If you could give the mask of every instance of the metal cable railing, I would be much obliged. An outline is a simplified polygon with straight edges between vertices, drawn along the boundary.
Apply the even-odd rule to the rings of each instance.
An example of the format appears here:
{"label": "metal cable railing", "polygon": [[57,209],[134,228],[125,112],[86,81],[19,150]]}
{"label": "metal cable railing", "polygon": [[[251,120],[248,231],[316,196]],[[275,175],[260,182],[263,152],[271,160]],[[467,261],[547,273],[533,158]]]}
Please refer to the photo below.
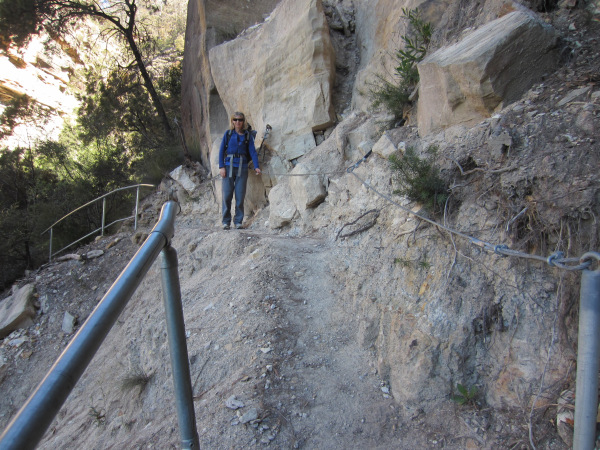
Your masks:
{"label": "metal cable railing", "polygon": [[[134,230],[137,230],[137,223],[139,200],[139,192],[141,187],[156,187],[151,184],[136,184],[138,185],[129,186],[116,189],[93,200],[73,210],[58,220],[40,234],[48,232],[50,233],[49,244],[49,260],[51,261],[53,257],[70,247],[99,232],[102,237],[106,229],[116,223],[124,221],[129,219],[134,218]],[[53,231],[55,226],[76,212],[101,200],[103,200],[101,222],[101,227],[91,232],[53,253],[52,249],[53,243]],[[115,220],[109,224],[105,224],[106,214],[106,198],[116,192],[136,188],[135,214],[131,216]]]}
{"label": "metal cable railing", "polygon": [[56,415],[135,291],[159,254],[162,253],[162,286],[166,315],[167,328],[182,449],[200,448],[196,425],[180,289],[176,252],[170,245],[174,232],[174,220],[179,205],[172,200],[163,205],[160,218],[147,239],[85,322],[39,385],[0,437],[0,450],[17,449],[33,449],[40,441]]}

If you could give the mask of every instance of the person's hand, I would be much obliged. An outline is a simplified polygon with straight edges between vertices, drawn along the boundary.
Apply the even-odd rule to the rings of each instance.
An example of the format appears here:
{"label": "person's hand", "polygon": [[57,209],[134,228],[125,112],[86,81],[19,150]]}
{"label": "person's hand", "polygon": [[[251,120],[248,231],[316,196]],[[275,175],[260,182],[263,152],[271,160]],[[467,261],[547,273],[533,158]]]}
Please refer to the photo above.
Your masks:
{"label": "person's hand", "polygon": [[226,169],[224,168],[220,168],[219,171],[221,177],[224,178],[226,177]]}
{"label": "person's hand", "polygon": [[262,174],[261,173],[261,170],[258,168],[255,169],[255,174],[258,175]]}

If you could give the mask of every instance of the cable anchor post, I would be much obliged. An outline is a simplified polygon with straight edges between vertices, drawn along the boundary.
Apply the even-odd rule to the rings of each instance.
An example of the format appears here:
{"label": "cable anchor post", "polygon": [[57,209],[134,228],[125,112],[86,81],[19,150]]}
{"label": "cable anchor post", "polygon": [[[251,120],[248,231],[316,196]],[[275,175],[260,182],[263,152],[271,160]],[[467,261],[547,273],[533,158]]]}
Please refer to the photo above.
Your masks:
{"label": "cable anchor post", "polygon": [[[598,375],[600,359],[600,267],[595,270],[586,269],[582,270],[580,297],[577,367],[574,435],[573,446],[574,450],[585,450],[594,448],[596,439],[596,422],[598,406]],[[600,263],[600,253],[590,252],[583,255],[580,260],[581,263],[593,259]]]}
{"label": "cable anchor post", "polygon": [[366,162],[368,158],[372,153],[372,150],[369,150],[363,157],[354,164],[349,167],[348,167],[347,171],[348,173],[352,173],[358,166],[364,162]]}

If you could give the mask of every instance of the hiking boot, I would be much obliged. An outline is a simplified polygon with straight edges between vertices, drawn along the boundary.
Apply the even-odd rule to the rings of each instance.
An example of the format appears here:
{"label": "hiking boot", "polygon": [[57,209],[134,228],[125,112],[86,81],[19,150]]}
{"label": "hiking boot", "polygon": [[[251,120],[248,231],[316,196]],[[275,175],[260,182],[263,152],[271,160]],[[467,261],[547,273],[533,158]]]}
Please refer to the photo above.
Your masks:
{"label": "hiking boot", "polygon": [[241,229],[243,228],[242,225],[243,224],[236,224],[235,227],[237,229]]}
{"label": "hiking boot", "polygon": [[230,229],[230,225],[226,224],[223,225],[223,230],[228,230]]}

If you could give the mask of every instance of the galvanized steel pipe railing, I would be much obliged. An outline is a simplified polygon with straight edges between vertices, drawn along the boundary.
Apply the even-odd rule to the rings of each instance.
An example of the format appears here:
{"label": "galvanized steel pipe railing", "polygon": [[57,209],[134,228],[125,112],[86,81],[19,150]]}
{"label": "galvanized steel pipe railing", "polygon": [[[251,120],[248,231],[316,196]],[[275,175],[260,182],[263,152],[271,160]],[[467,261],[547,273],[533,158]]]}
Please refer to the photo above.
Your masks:
{"label": "galvanized steel pipe railing", "polygon": [[163,287],[169,340],[182,444],[182,448],[198,448],[198,436],[196,428],[184,326],[179,282],[177,272],[176,252],[169,246],[174,233],[174,220],[179,205],[172,200],[163,206],[159,220],[147,239],[71,341],[45,377],[0,437],[0,450],[17,449],[33,449],[40,441],[57,413],[81,376],[129,300],[159,254],[163,252]]}
{"label": "galvanized steel pipe railing", "polygon": [[[596,426],[598,410],[598,376],[600,360],[600,267],[595,270],[583,270],[581,279],[577,365],[574,434],[573,450],[594,450],[596,441]],[[581,260],[594,259],[600,263],[600,253],[590,252],[582,256]]]}
{"label": "galvanized steel pipe railing", "polygon": [[[135,185],[118,188],[91,201],[73,210],[55,222],[48,228],[41,233],[42,235],[47,232],[50,232],[49,249],[49,262],[56,255],[87,238],[99,232],[102,237],[106,229],[114,224],[124,221],[131,218],[134,218],[134,230],[137,230],[137,220],[139,204],[139,198],[140,188],[145,187],[155,187],[151,184],[139,184]],[[55,226],[76,212],[84,208],[93,204],[102,199],[102,206],[101,227],[72,242],[61,249],[53,253],[53,230]],[[136,188],[135,215],[115,220],[109,224],[106,224],[106,198],[114,193],[126,190]]]}

